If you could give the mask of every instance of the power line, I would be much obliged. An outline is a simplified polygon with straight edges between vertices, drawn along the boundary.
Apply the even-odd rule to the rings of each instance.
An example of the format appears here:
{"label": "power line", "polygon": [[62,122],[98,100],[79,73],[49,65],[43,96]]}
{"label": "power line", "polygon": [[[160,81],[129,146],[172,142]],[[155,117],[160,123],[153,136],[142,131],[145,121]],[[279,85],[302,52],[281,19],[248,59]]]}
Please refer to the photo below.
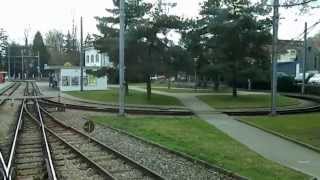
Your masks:
{"label": "power line", "polygon": [[303,1],[298,3],[289,3],[283,4],[271,5],[269,4],[265,6],[276,7],[283,7],[288,8],[292,7],[305,5],[311,3],[311,2],[315,2],[318,0],[305,0],[307,1]]}

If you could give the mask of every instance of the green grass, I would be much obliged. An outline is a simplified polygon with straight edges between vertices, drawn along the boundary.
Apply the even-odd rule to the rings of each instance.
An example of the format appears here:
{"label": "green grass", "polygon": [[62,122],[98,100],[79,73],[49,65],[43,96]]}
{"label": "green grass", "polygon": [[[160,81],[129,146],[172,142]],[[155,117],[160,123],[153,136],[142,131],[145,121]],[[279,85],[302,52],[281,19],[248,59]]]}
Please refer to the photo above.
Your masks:
{"label": "green grass", "polygon": [[[202,96],[198,96],[198,98],[206,103],[210,106],[214,108],[221,109],[226,109],[245,108],[263,108],[270,107],[270,99],[271,101],[270,95],[239,95],[239,96],[235,98],[230,95],[200,95]],[[292,98],[282,96],[278,96],[277,101],[277,105],[281,107],[286,106],[294,105],[298,105],[299,104],[299,100]]]}
{"label": "green grass", "polygon": [[248,122],[267,129],[275,131],[279,133],[290,137],[306,143],[314,146],[320,148],[320,132],[319,134],[320,126],[320,113],[310,113],[312,114],[290,115],[281,115],[274,117],[267,116],[249,117],[242,117],[241,119]]}
{"label": "green grass", "polygon": [[199,119],[194,117],[140,117],[136,117],[122,118],[114,116],[110,117],[92,117],[98,123],[109,125],[129,132],[172,149],[186,153],[192,156],[227,169],[252,179],[267,180],[273,180],[277,179],[286,180],[296,180],[309,179],[309,177],[290,169],[284,167],[278,164],[265,159],[234,140],[214,127]]}
{"label": "green grass", "polygon": [[[176,98],[162,95],[152,94],[151,101],[147,100],[146,93],[132,90],[129,90],[129,94],[126,98],[126,103],[130,104],[149,105],[173,105],[182,106],[182,103],[177,99]],[[118,90],[114,88],[109,89],[111,90],[97,91],[91,91],[81,92],[77,91],[71,92],[67,92],[67,94],[83,99],[91,100],[95,101],[99,101],[107,103],[118,103]]]}
{"label": "green grass", "polygon": [[166,92],[171,93],[227,93],[231,91],[228,89],[223,89],[216,91],[215,91],[211,89],[200,89],[196,90],[193,88],[174,88],[168,89],[167,87],[163,88],[155,87],[156,88],[151,88],[154,90]]}

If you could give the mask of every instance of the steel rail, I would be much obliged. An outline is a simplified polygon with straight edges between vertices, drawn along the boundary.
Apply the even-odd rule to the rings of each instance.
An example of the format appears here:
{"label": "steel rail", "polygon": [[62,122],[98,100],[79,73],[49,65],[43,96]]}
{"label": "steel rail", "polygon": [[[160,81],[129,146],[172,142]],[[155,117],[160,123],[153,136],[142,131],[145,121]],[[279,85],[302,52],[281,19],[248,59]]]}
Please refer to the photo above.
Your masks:
{"label": "steel rail", "polygon": [[48,160],[50,171],[49,170],[52,180],[57,180],[56,173],[53,165],[50,148],[48,144],[47,136],[45,131],[42,115],[40,111],[39,102],[38,104],[37,98],[35,101],[37,109],[38,116],[40,120],[40,124],[43,137],[45,145],[46,154],[48,158]]}
{"label": "steel rail", "polygon": [[[109,178],[109,179],[114,180],[116,179],[107,171],[99,165],[95,163],[95,162],[91,160],[78,150],[74,146],[67,142],[53,131],[47,127],[45,126],[44,126],[46,130],[47,131],[58,139],[73,150],[75,152],[78,154],[87,161],[93,165],[97,168]],[[30,118],[39,123],[37,119],[26,109],[26,112]]]}
{"label": "steel rail", "polygon": [[[15,84],[11,85],[2,92],[1,91],[1,95],[2,95],[9,91],[10,90],[11,90],[7,96],[10,96],[20,87],[21,83],[13,83]],[[1,105],[7,100],[11,98],[3,98],[5,99],[0,99],[0,105]]]}
{"label": "steel rail", "polygon": [[21,128],[22,122],[23,111],[25,106],[25,100],[23,100],[22,104],[21,104],[19,116],[18,121],[15,132],[14,138],[12,144],[9,158],[8,163],[8,164],[5,169],[6,178],[9,179],[11,179],[11,176],[10,178],[12,171],[11,171],[12,166],[12,162],[15,154],[17,143],[18,135]]}
{"label": "steel rail", "polygon": [[[61,103],[54,101],[53,101],[46,99],[41,99],[40,104],[51,106],[49,105],[57,107],[56,106],[64,108],[74,109],[79,110],[83,110],[99,112],[105,112],[116,113],[118,112],[118,108],[114,107],[105,107],[101,106],[101,107],[96,106],[78,105],[65,103]],[[190,116],[195,114],[190,110],[171,110],[157,109],[153,109],[133,108],[126,108],[126,112],[130,114],[135,114],[154,115],[166,115],[173,116],[171,115],[178,116]]]}
{"label": "steel rail", "polygon": [[88,139],[90,139],[90,141],[95,143],[101,147],[117,156],[126,161],[130,163],[139,169],[144,171],[157,179],[166,179],[160,175],[152,170],[138,163],[129,157],[114,149],[106,145],[100,141],[95,138],[88,135],[78,130],[63,123],[54,117],[48,112],[44,109],[45,108],[40,107],[40,110],[49,117],[54,122],[58,124],[62,127],[66,129],[68,129]]}

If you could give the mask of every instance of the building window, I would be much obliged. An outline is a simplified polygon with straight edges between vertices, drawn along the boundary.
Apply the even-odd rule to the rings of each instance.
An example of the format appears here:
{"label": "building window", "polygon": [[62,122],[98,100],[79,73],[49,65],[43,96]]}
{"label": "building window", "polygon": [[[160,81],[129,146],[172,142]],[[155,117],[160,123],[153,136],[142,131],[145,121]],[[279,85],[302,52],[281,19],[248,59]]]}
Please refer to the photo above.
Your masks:
{"label": "building window", "polygon": [[87,55],[86,58],[86,64],[89,64],[89,55]]}
{"label": "building window", "polygon": [[94,63],[94,55],[91,55],[91,63]]}
{"label": "building window", "polygon": [[75,77],[77,76],[73,77],[72,77],[71,81],[71,85],[74,86],[78,86],[79,84],[79,77]]}
{"label": "building window", "polygon": [[97,54],[96,57],[96,63],[99,63],[99,54]]}

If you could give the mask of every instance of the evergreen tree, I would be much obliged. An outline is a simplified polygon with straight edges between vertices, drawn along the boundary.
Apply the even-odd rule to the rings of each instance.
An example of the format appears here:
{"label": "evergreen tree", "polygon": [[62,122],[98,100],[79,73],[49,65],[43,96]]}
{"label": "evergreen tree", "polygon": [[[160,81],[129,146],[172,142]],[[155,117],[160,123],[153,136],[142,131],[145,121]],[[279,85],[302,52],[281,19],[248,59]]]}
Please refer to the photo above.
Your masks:
{"label": "evergreen tree", "polygon": [[213,52],[216,56],[208,62],[214,64],[216,63],[221,64],[225,67],[224,70],[230,76],[225,76],[232,82],[233,92],[233,96],[237,97],[237,86],[239,77],[251,71],[251,76],[254,72],[257,74],[269,75],[268,70],[270,63],[269,50],[267,46],[271,43],[271,36],[270,32],[271,26],[271,19],[266,16],[270,11],[266,7],[263,0],[262,4],[253,4],[248,0],[206,0],[202,6],[200,24],[204,25],[201,29],[202,42],[205,44],[204,48],[209,52]]}
{"label": "evergreen tree", "polygon": [[49,54],[43,40],[41,33],[38,31],[35,35],[33,42],[32,50],[34,55],[38,55],[39,52],[40,56],[40,68],[42,72],[44,68],[44,64],[48,64],[49,56]]}

